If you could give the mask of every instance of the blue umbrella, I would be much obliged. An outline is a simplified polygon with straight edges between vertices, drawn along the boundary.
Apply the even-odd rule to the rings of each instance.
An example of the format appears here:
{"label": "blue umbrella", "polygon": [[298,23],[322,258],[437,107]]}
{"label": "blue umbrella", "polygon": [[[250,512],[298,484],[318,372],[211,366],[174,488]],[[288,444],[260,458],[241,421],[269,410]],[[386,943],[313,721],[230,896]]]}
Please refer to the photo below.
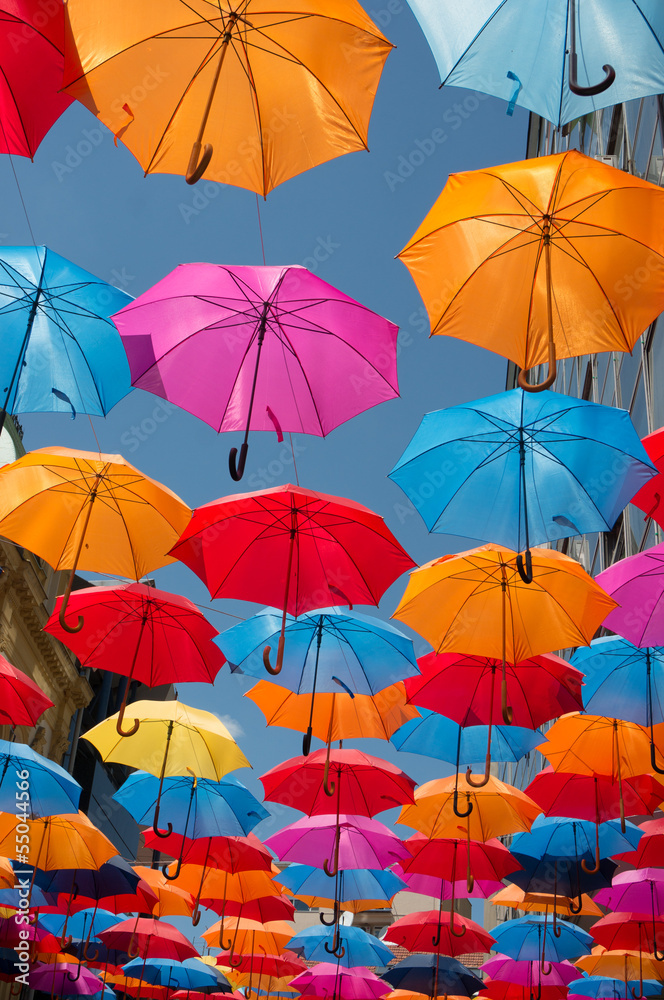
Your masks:
{"label": "blue umbrella", "polygon": [[[339,885],[337,897],[340,903],[365,899],[391,899],[397,892],[408,888],[407,883],[389,870],[347,869],[339,872]],[[325,898],[330,899],[330,879],[322,869],[302,864],[292,863],[282,870],[279,876],[279,883],[296,895]]]}
{"label": "blue umbrella", "polygon": [[444,995],[464,996],[470,997],[482,990],[482,980],[455,958],[433,954],[412,954],[389,969],[377,969],[376,974],[390,984],[394,990],[399,989],[422,993],[434,998]]}
{"label": "blue umbrella", "polygon": [[[162,785],[158,777],[142,771],[135,771],[113,796],[140,825],[154,825],[154,810],[160,796],[161,808],[168,810],[172,832],[191,838],[227,836],[245,836],[261,821],[270,815],[266,809],[240,781],[228,774],[219,782],[187,776],[164,777]],[[176,878],[181,864],[181,856],[176,871],[170,878]]]}
{"label": "blue umbrella", "polygon": [[628,981],[627,988],[624,981],[607,977],[597,976],[586,976],[577,980],[571,981],[568,985],[569,994],[585,996],[598,1000],[622,1000],[622,998],[635,996],[630,992],[641,986],[640,995],[646,997],[659,995],[661,991],[661,982],[654,980],[632,981]]}
{"label": "blue umbrella", "polygon": [[55,936],[60,936],[63,932],[66,922],[73,941],[91,940],[96,934],[113,926],[119,921],[118,915],[104,909],[88,908],[76,912],[69,917],[62,913],[45,913],[39,919],[45,928]]}
{"label": "blue umbrella", "polygon": [[329,956],[334,955],[344,967],[365,966],[374,966],[388,963],[393,957],[392,951],[377,938],[357,927],[336,924],[332,927],[310,926],[293,936],[288,943],[289,950],[309,961],[329,961]]}
{"label": "blue umbrella", "polygon": [[223,975],[198,959],[192,958],[179,962],[171,959],[143,958],[138,957],[123,966],[123,972],[129,977],[141,978],[144,982],[154,985],[166,986],[170,989],[199,990],[211,990],[225,992],[232,992],[232,988]]}
{"label": "blue umbrella", "polygon": [[[547,855],[575,858],[587,853],[594,853],[596,830],[596,824],[586,820],[545,816],[540,814],[533,823],[530,831],[517,833],[512,840],[510,849],[536,858]],[[601,856],[607,857],[633,850],[638,844],[643,834],[643,830],[627,820],[625,832],[621,832],[620,820],[609,820],[599,824],[599,839]]]}
{"label": "blue umbrella", "polygon": [[585,710],[591,714],[610,717],[618,704],[621,719],[650,727],[651,755],[652,770],[663,775],[664,771],[657,763],[653,726],[664,722],[664,647],[637,647],[627,640],[619,636],[606,636],[592,641],[590,646],[577,649],[570,662],[585,674],[585,685],[583,692]]}
{"label": "blue umbrella", "polygon": [[[337,608],[323,608],[297,617],[286,616],[286,654],[281,671],[275,679],[277,683],[296,693],[312,693],[309,727],[303,741],[303,754],[308,754],[311,741],[315,691],[345,691],[350,694],[371,695],[398,681],[419,673],[411,640],[395,627],[384,621],[358,613],[342,612]],[[264,676],[263,651],[267,644],[274,651],[278,647],[283,612],[267,608],[254,616],[225,631],[215,640],[224,652],[232,670],[258,677]]]}
{"label": "blue umbrella", "polygon": [[3,351],[0,360],[0,388],[4,393],[3,412],[0,416],[0,430],[6,413],[65,411],[75,416],[76,412],[104,415],[131,390],[129,367],[120,337],[109,316],[131,301],[131,297],[45,247],[6,247],[0,253],[0,320],[3,332]]}
{"label": "blue umbrella", "polygon": [[461,766],[471,765],[481,761],[488,751],[495,762],[516,762],[547,740],[540,731],[514,726],[491,726],[491,741],[488,747],[489,726],[483,725],[462,727],[452,720],[429,709],[418,707],[420,717],[407,721],[389,739],[398,750],[424,755],[455,764],[457,772]]}
{"label": "blue umbrella", "polygon": [[530,393],[518,388],[470,403],[426,414],[410,443],[389,475],[413,502],[429,529],[503,544],[519,552],[534,545],[588,532],[609,530],[631,498],[656,472],[626,411],[550,392]]}
{"label": "blue umbrella", "polygon": [[547,974],[545,967],[545,956],[556,962],[567,960],[573,961],[582,955],[589,954],[594,944],[594,940],[590,934],[568,921],[558,919],[556,928],[548,924],[548,916],[531,915],[508,921],[491,930],[499,950],[514,960],[525,961],[541,961],[542,971]]}
{"label": "blue umbrella", "polygon": [[81,790],[80,784],[61,766],[38,753],[27,745],[0,740],[0,810],[15,813],[19,810],[35,818],[57,814],[77,812]]}
{"label": "blue umbrella", "polygon": [[664,91],[664,14],[657,0],[545,0],[532,4],[514,0],[488,0],[460,5],[454,0],[408,0],[433,51],[443,84],[468,88],[505,99],[510,115],[515,105],[522,106],[559,126],[599,109]]}

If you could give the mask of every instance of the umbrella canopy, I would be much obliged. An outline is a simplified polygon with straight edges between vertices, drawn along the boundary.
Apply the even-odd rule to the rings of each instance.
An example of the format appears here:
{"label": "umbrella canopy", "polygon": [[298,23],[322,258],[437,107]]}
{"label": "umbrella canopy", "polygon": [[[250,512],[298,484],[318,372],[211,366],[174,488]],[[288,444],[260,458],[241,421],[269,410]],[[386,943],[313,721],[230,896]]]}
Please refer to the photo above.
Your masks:
{"label": "umbrella canopy", "polygon": [[647,977],[651,979],[661,979],[661,969],[653,955],[644,954],[643,952],[618,949],[608,951],[599,946],[591,955],[583,956],[577,960],[576,964],[579,969],[591,975],[596,974],[622,978],[624,983],[634,979],[638,980],[638,987],[635,992],[642,993],[640,986],[642,977]]}
{"label": "umbrella canopy", "polygon": [[650,459],[658,470],[658,474],[647,482],[632,499],[631,503],[638,507],[661,526],[664,515],[664,507],[660,507],[660,503],[663,492],[664,452],[664,429],[661,428],[641,440]]}
{"label": "umbrella canopy", "polygon": [[[599,823],[620,817],[620,785],[615,775],[601,774],[579,774],[554,771],[548,764],[530,783],[525,791],[542,809],[547,816],[577,818]],[[648,773],[621,778],[625,815],[637,816],[654,813],[664,798],[664,785]]]}
{"label": "umbrella canopy", "polygon": [[[314,864],[326,858],[329,871],[334,874],[333,868],[344,869],[380,869],[407,856],[408,852],[398,837],[380,821],[359,816],[336,813],[306,817],[286,826],[266,840],[266,844],[283,861],[292,861],[307,864]],[[330,860],[334,857],[336,862],[333,867]],[[405,810],[415,807],[405,806]]]}
{"label": "umbrella canopy", "polygon": [[288,948],[308,961],[314,962],[327,961],[330,955],[335,954],[342,967],[370,966],[374,967],[389,962],[392,957],[392,951],[377,938],[358,927],[351,926],[331,927],[323,927],[319,925],[305,928],[290,939]]}
{"label": "umbrella canopy", "polygon": [[194,900],[192,894],[172,884],[159,869],[136,865],[133,870],[149,887],[156,896],[156,900],[150,911],[152,915],[161,917],[174,915],[191,916],[194,906]]}
{"label": "umbrella canopy", "polygon": [[152,830],[145,830],[144,835],[146,847],[159,850],[173,857],[181,857],[184,865],[193,865],[208,866],[235,874],[241,871],[255,870],[272,871],[273,855],[251,831],[246,836],[240,835],[210,836],[193,839],[174,832],[167,838],[156,837]]}
{"label": "umbrella canopy", "polygon": [[[656,186],[571,149],[563,153],[451,176],[429,214],[399,256],[411,272],[428,310],[432,333],[455,336],[504,355],[526,370],[549,360],[549,376],[539,385],[546,389],[555,379],[555,359],[611,350],[628,351],[664,307],[664,192]],[[642,266],[646,277],[636,297],[620,295],[621,279]],[[519,385],[526,389],[529,383],[521,376]],[[446,274],[441,290],[440,270]]]}
{"label": "umbrella canopy", "polygon": [[650,913],[652,917],[664,913],[664,868],[656,867],[621,872],[614,876],[611,887],[601,890],[596,896],[596,902],[614,911],[626,912],[631,911],[646,914]]}
{"label": "umbrella canopy", "polygon": [[453,838],[432,838],[420,833],[416,833],[403,842],[412,856],[400,863],[404,871],[425,874],[449,874],[451,881],[455,881],[459,874],[468,868],[477,879],[492,879],[499,881],[520,867],[508,849],[497,839],[486,842],[464,840]]}
{"label": "umbrella canopy", "polygon": [[97,867],[85,869],[81,867],[56,869],[43,875],[37,874],[36,879],[48,892],[66,893],[66,910],[70,913],[95,905],[116,913],[136,910],[149,913],[158,901],[156,894],[131,866],[119,856],[115,856]]}
{"label": "umbrella canopy", "polygon": [[621,949],[649,952],[655,951],[664,934],[664,913],[661,919],[655,919],[643,913],[622,911],[618,913],[611,913],[607,914],[593,924],[590,931],[593,939],[599,944],[608,950]]}
{"label": "umbrella canopy", "polygon": [[661,992],[661,984],[653,980],[641,983],[637,980],[626,983],[622,980],[601,976],[587,976],[569,983],[569,995],[583,996],[605,1000],[620,1000],[631,995],[630,990],[640,985],[643,989],[642,996],[654,996]]}
{"label": "umbrella canopy", "polygon": [[[406,883],[391,870],[373,869],[345,869],[339,872],[339,884],[336,896],[339,909],[358,912],[365,908],[361,903],[369,901],[387,906],[398,892],[407,887]],[[307,865],[293,863],[286,866],[278,876],[279,883],[293,895],[308,902],[309,906],[324,906],[326,902],[331,909],[334,902],[329,893],[335,888],[323,869]],[[326,901],[313,903],[312,899]]]}
{"label": "umbrella canopy", "polygon": [[[355,0],[298,3],[276,6],[269,0],[250,0],[239,8],[225,2],[212,12],[199,3],[173,2],[152,17],[138,13],[131,3],[101,5],[91,19],[89,5],[79,0],[68,10],[65,52],[64,89],[98,116],[128,147],[145,171],[184,174],[192,184],[203,174],[216,148],[211,178],[266,195],[274,186],[313,166],[350,151],[366,148],[369,119],[378,82],[391,45]],[[156,46],[168,50],[164,66],[140,101],[118,105],[118,87],[141,83]]]}
{"label": "umbrella canopy", "polygon": [[46,993],[56,994],[62,997],[84,995],[89,995],[99,992],[103,986],[101,979],[87,969],[71,962],[62,963],[32,968],[29,974],[29,984],[32,989],[39,990]]}
{"label": "umbrella canopy", "polygon": [[132,917],[98,933],[99,938],[105,946],[112,949],[125,950],[131,957],[166,958],[180,961],[186,958],[198,957],[198,951],[188,939],[171,924],[153,917]]}
{"label": "umbrella canopy", "polygon": [[0,654],[0,724],[7,724],[11,726],[34,726],[40,717],[48,708],[53,707],[53,703],[42,691],[36,683],[21,670],[13,666],[5,657]]}
{"label": "umbrella canopy", "polygon": [[437,909],[427,911],[415,911],[395,920],[387,929],[383,940],[402,946],[412,952],[436,952],[440,954],[457,956],[463,954],[489,952],[494,944],[494,938],[475,922],[458,914],[444,913]]}
{"label": "umbrella canopy", "polygon": [[471,726],[464,729],[451,719],[428,709],[420,709],[420,717],[405,724],[391,737],[391,741],[398,750],[425,755],[456,764],[457,769],[462,765],[469,765],[483,760],[488,749],[494,762],[515,762],[538,746],[545,737],[538,730],[534,731],[516,726],[495,726],[490,732],[488,726]]}
{"label": "umbrella canopy", "polygon": [[266,801],[273,801],[301,810],[309,816],[330,812],[329,796],[337,790],[336,802],[341,813],[370,817],[387,809],[414,801],[415,781],[394,765],[356,750],[340,749],[331,751],[319,750],[306,757],[293,758],[278,765],[260,777]]}
{"label": "umbrella canopy", "polygon": [[33,818],[77,811],[82,788],[64,768],[35,751],[29,745],[0,740],[0,809],[6,812],[24,811]]}
{"label": "umbrella canopy", "polygon": [[[501,835],[529,829],[541,810],[520,790],[493,777],[483,786],[476,788],[468,783],[464,774],[433,780],[420,785],[415,792],[415,804],[403,806],[397,822],[411,827],[432,838],[442,838],[455,837],[459,830],[459,818],[466,817],[466,828],[469,840],[485,841]],[[464,803],[464,812],[459,811],[459,799]]]}
{"label": "umbrella canopy", "polygon": [[664,848],[664,818],[660,818],[639,824],[643,835],[636,850],[619,856],[619,860],[626,861],[636,868],[658,867]]}
{"label": "umbrella canopy", "polygon": [[529,109],[559,126],[605,107],[660,92],[664,74],[664,21],[661,10],[655,5],[625,5],[616,0],[600,4],[594,0],[552,0],[523,10],[512,2],[489,1],[463,15],[452,0],[408,0],[434,53],[442,83],[488,93],[509,102],[508,114],[512,114],[515,105]]}
{"label": "umbrella canopy", "polygon": [[614,563],[597,576],[598,583],[615,599],[618,605],[606,618],[606,627],[640,647],[664,646],[664,632],[662,628],[660,611],[664,597],[664,542],[647,550]]}
{"label": "umbrella canopy", "polygon": [[[218,947],[231,951],[236,955],[245,954],[254,954],[262,949],[268,954],[280,954],[286,946],[290,949],[289,943],[293,935],[293,929],[284,921],[271,921],[263,923],[240,917],[228,917],[213,924],[200,935],[210,947]],[[230,940],[226,941],[226,934]]]}
{"label": "umbrella canopy", "polygon": [[2,75],[2,89],[0,93],[0,113],[3,124],[0,142],[0,153],[27,156],[32,159],[41,141],[53,124],[71,103],[72,98],[60,91],[64,61],[64,7],[62,3],[55,3],[45,18],[39,20],[39,27],[35,23],[35,9],[29,0],[13,0],[2,7],[3,30],[0,36]]}
{"label": "umbrella canopy", "polygon": [[585,711],[595,716],[610,716],[616,704],[620,705],[621,718],[645,726],[664,722],[664,647],[638,647],[619,636],[603,636],[593,640],[589,647],[576,650],[571,661],[585,676],[583,695]]}
{"label": "umbrella canopy", "polygon": [[386,970],[379,970],[381,977],[395,989],[405,989],[425,994],[430,997],[445,996],[471,997],[481,990],[482,981],[464,965],[452,957],[431,954],[427,955],[416,954],[408,957]]}
{"label": "umbrella canopy", "polygon": [[385,982],[364,967],[338,967],[336,963],[320,962],[316,966],[301,973],[291,980],[290,986],[303,996],[322,997],[333,996],[338,1000],[376,1000],[385,995],[387,988]]}
{"label": "umbrella canopy", "polygon": [[213,596],[263,602],[283,608],[276,667],[270,667],[268,645],[263,651],[264,662],[271,672],[281,671],[287,613],[297,615],[342,597],[344,603],[356,602],[377,604],[386,588],[414,563],[378,515],[354,502],[288,484],[252,493],[231,495],[198,508],[172,552],[201,578]]}
{"label": "umbrella canopy", "polygon": [[558,962],[565,960],[572,960],[589,953],[593,945],[593,939],[588,932],[565,920],[557,920],[556,926],[547,923],[547,917],[532,915],[508,921],[494,929],[494,936],[499,951],[518,961],[544,961],[545,953],[548,960]]}
{"label": "umbrella canopy", "polygon": [[458,898],[488,898],[502,887],[503,883],[495,879],[472,878],[472,888],[468,889],[468,878],[466,873],[460,878],[453,880],[430,874],[421,874],[403,870],[401,864],[397,864],[392,867],[394,872],[407,883],[408,890],[414,893],[445,900],[454,900]]}
{"label": "umbrella canopy", "polygon": [[[494,1000],[531,1000],[534,992],[532,985],[521,985],[503,980],[494,980],[484,980],[481,996]],[[566,1000],[568,993],[566,986],[558,985],[547,985],[537,984],[537,994],[541,1000]]]}
{"label": "umbrella canopy", "polygon": [[[40,818],[20,820],[21,825],[27,826],[28,841],[21,845],[29,849],[20,854],[24,864],[47,870],[68,868],[97,869],[117,853],[116,848],[81,811],[77,813],[54,815]],[[2,812],[0,816],[0,855],[14,855],[17,816]]]}
{"label": "umbrella canopy", "polygon": [[[0,402],[4,412],[60,412],[104,415],[130,391],[129,369],[120,338],[109,317],[111,313],[130,302],[131,297],[45,247],[4,247],[0,256],[0,315],[7,344],[0,365],[0,381],[4,394]],[[17,5],[26,15],[28,4],[24,0]],[[6,56],[5,40],[0,36],[0,44]],[[10,135],[4,127],[2,143]],[[7,64],[3,63],[5,85]],[[21,58],[27,54],[21,45]]]}
{"label": "umbrella canopy", "polygon": [[221,974],[212,970],[197,958],[189,958],[182,961],[155,957],[147,959],[137,957],[122,967],[127,976],[139,978],[148,984],[165,986],[171,989],[182,989],[213,988],[221,992],[231,992],[231,986]]}
{"label": "umbrella canopy", "polygon": [[[241,480],[247,454],[249,429],[325,435],[353,416],[398,394],[396,358],[397,327],[302,267],[231,266],[195,263],[181,265],[113,317],[129,358],[133,385],[151,391],[201,418],[219,432],[246,430],[237,464],[237,448],[231,451],[230,469],[233,479]],[[378,363],[377,358],[389,359],[387,365]]]}
{"label": "umbrella canopy", "polygon": [[337,740],[364,738],[389,739],[398,728],[418,715],[417,708],[406,703],[406,694],[403,681],[390,685],[373,695],[350,694],[341,689],[333,693],[319,692],[314,700],[308,695],[297,695],[270,681],[261,680],[244,694],[257,705],[265,716],[267,726],[281,726],[307,733],[310,713],[312,734],[320,739],[333,742]]}
{"label": "umbrella canopy", "polygon": [[[515,885],[508,885],[495,894],[490,901],[494,905],[521,910],[525,912],[538,911],[555,912],[564,916],[570,916],[576,911],[572,908],[573,900],[569,897],[544,893],[527,892]],[[602,911],[593,901],[589,895],[583,894],[581,901],[581,909],[577,912],[582,915],[602,916]]]}
{"label": "umbrella canopy", "polygon": [[[389,475],[415,505],[429,530],[500,543],[517,551],[580,533],[609,530],[634,493],[656,473],[626,411],[547,391],[535,395],[518,388],[477,401],[426,414],[412,440]],[[597,490],[597,481],[607,469],[616,469],[605,489]],[[422,483],[433,483],[437,488],[420,497]]]}
{"label": "umbrella canopy", "polygon": [[535,961],[517,961],[503,954],[496,954],[480,967],[491,979],[504,980],[518,985],[531,987],[538,986],[566,986],[568,982],[578,977],[578,969],[566,960],[549,964],[549,971],[543,970],[540,957]]}

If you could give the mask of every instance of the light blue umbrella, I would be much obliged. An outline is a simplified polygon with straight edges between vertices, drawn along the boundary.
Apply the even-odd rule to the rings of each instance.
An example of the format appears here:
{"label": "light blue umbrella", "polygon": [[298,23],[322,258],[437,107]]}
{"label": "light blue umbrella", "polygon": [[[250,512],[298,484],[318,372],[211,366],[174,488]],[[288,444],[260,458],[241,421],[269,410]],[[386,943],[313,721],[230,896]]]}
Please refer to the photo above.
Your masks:
{"label": "light blue umbrella", "polygon": [[3,349],[0,359],[0,405],[5,410],[0,417],[0,429],[4,421],[4,413],[43,412],[56,411],[104,415],[131,390],[129,366],[119,334],[109,317],[131,301],[131,297],[45,247],[5,247],[0,253],[0,323],[3,335]]}
{"label": "light blue umbrella", "polygon": [[624,981],[607,977],[597,976],[586,976],[568,983],[569,995],[585,996],[597,1000],[621,1000],[633,997],[631,990],[642,987],[639,992],[643,997],[658,996],[661,992],[661,982],[654,980],[628,981],[628,990]]}
{"label": "light blue umbrella", "polygon": [[19,814],[23,812],[22,803],[24,803],[26,814],[35,818],[64,813],[77,812],[82,788],[64,768],[40,754],[25,744],[0,740],[0,810]]}
{"label": "light blue umbrella", "polygon": [[429,709],[418,707],[420,716],[405,723],[391,736],[390,741],[399,750],[428,756],[456,765],[456,769],[482,761],[489,749],[493,761],[514,763],[547,740],[540,731],[516,726],[492,726],[490,748],[487,747],[489,726],[485,725],[462,727],[452,720]]}
{"label": "light blue umbrella", "polygon": [[461,4],[456,0],[408,0],[432,49],[443,84],[468,88],[507,100],[509,115],[517,105],[532,111],[559,126],[599,109],[664,91],[664,11],[659,0],[540,0],[534,4],[520,0],[478,0]]}
{"label": "light blue umbrella", "polygon": [[498,543],[519,552],[534,545],[588,532],[609,530],[636,491],[656,473],[627,411],[547,391],[532,393],[519,388],[425,415],[409,445],[388,476],[399,485],[417,509],[430,531],[443,532]]}
{"label": "light blue umbrella", "polygon": [[[340,870],[337,899],[341,902],[369,899],[390,899],[398,892],[408,888],[408,884],[390,870],[354,869]],[[294,894],[299,895],[331,899],[331,888],[330,879],[322,869],[302,864],[292,863],[282,870],[279,876],[279,882]]]}
{"label": "light blue umbrella", "polygon": [[582,955],[589,954],[595,942],[590,934],[569,921],[558,919],[556,927],[549,923],[547,916],[531,915],[516,919],[508,920],[491,931],[496,941],[497,950],[518,961],[541,961],[543,967],[546,955],[550,961],[573,961]]}
{"label": "light blue umbrella", "polygon": [[310,926],[292,937],[288,943],[288,950],[310,961],[330,961],[330,955],[334,955],[343,967],[387,965],[393,957],[393,952],[377,938],[357,927],[336,924],[332,927]]}
{"label": "light blue umbrella", "polygon": [[180,962],[169,959],[145,958],[137,957],[121,967],[126,976],[141,979],[148,984],[165,986],[171,989],[198,990],[211,990],[232,993],[232,988],[223,975],[198,959],[192,958]]}
{"label": "light blue umbrella", "polygon": [[[311,741],[315,691],[345,691],[350,694],[371,695],[400,680],[419,674],[411,639],[387,622],[354,612],[343,612],[338,608],[323,608],[300,615],[297,619],[287,614],[285,653],[281,672],[274,678],[275,682],[297,694],[311,693],[312,697],[308,731],[303,740],[303,754],[308,754]],[[263,651],[267,645],[277,653],[283,612],[270,608],[266,609],[225,631],[215,640],[225,654],[232,670],[260,678],[264,676]]]}

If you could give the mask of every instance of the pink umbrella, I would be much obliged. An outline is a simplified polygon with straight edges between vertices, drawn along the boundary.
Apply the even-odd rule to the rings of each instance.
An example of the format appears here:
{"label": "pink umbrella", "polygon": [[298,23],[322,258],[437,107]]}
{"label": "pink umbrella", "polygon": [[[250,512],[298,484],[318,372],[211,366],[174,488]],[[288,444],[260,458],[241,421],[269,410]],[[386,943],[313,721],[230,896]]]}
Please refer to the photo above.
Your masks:
{"label": "pink umbrella", "polygon": [[[594,898],[597,903],[614,911],[643,913],[651,916],[653,924],[653,936],[656,944],[658,938],[656,927],[657,918],[664,917],[664,868],[656,867],[621,872],[614,876],[611,886],[598,891]],[[653,954],[658,961],[664,961],[664,953],[660,953],[655,946]]]}
{"label": "pink umbrella", "polygon": [[299,266],[229,266],[203,263],[181,265],[113,317],[124,343],[131,370],[132,384],[161,396],[199,417],[218,431],[246,430],[237,465],[237,448],[230,449],[230,473],[237,482],[242,476],[247,455],[249,430],[275,430],[281,441],[282,430],[323,436],[358,413],[398,395],[396,360],[397,327]]}
{"label": "pink umbrella", "polygon": [[296,990],[303,996],[328,998],[332,997],[336,1000],[376,1000],[390,992],[390,986],[364,967],[341,967],[336,963],[321,962],[290,980],[289,988]]}
{"label": "pink umbrella", "polygon": [[464,898],[488,898],[494,893],[504,888],[502,881],[488,879],[474,878],[472,891],[468,892],[466,876],[453,882],[438,876],[404,871],[401,864],[393,865],[392,872],[407,883],[409,890],[414,893],[438,898],[443,900]]}
{"label": "pink umbrella", "polygon": [[[296,862],[319,867],[324,858],[323,867],[328,875],[333,876],[341,869],[382,869],[394,862],[407,857],[409,853],[399,838],[380,821],[342,813],[338,814],[322,814],[312,817],[306,817],[287,826],[265,841],[266,846],[273,850],[282,861]],[[329,864],[334,856],[334,865]]]}
{"label": "pink umbrella", "polygon": [[101,991],[103,987],[103,981],[82,965],[71,963],[38,964],[29,973],[29,987],[52,995],[65,996],[89,995]]}
{"label": "pink umbrella", "polygon": [[579,977],[579,970],[569,961],[547,963],[551,967],[549,972],[545,974],[542,970],[540,960],[530,961],[521,961],[512,959],[505,955],[498,953],[481,966],[481,971],[485,973],[493,980],[507,981],[517,985],[528,987],[557,986],[565,986]]}
{"label": "pink umbrella", "polygon": [[[64,0],[51,0],[43,7],[34,0],[12,0],[0,3],[0,63],[2,70],[0,77],[0,117],[2,121],[0,132],[0,154],[9,153],[33,158],[40,143],[53,124],[72,102],[73,98],[61,92],[64,62],[63,54],[64,38]],[[52,166],[63,166],[56,161]]]}
{"label": "pink umbrella", "polygon": [[595,582],[619,603],[619,607],[611,611],[604,620],[604,626],[622,636],[638,647],[659,646],[664,644],[664,549],[664,543],[619,561],[597,575]]}

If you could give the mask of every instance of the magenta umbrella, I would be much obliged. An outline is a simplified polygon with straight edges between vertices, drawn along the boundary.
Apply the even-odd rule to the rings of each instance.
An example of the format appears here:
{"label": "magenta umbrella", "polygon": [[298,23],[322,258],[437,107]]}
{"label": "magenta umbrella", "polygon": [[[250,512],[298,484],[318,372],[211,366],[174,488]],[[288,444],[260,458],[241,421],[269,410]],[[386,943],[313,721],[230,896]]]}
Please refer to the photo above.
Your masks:
{"label": "magenta umbrella", "polygon": [[657,950],[656,944],[659,937],[655,923],[664,916],[664,868],[657,867],[624,871],[614,876],[611,886],[600,890],[593,898],[596,902],[614,911],[640,913],[646,914],[652,917],[655,947],[653,954],[658,961],[664,961],[664,953]]}
{"label": "magenta umbrella", "polygon": [[409,891],[414,893],[446,900],[464,898],[488,898],[494,893],[504,888],[503,881],[474,878],[472,891],[468,892],[466,876],[453,882],[433,874],[425,874],[404,871],[401,864],[393,865],[392,872],[407,883]]}
{"label": "magenta umbrella", "polygon": [[390,986],[365,967],[342,967],[335,963],[320,962],[295,977],[289,984],[289,989],[297,990],[303,997],[334,998],[334,1000],[377,1000],[390,991]]}
{"label": "magenta umbrella", "polygon": [[627,639],[638,647],[664,646],[664,542],[647,550],[619,561],[597,575],[596,582],[620,604],[607,615],[603,623],[606,628]]}
{"label": "magenta umbrella", "polygon": [[514,960],[503,954],[498,953],[481,966],[481,971],[493,980],[501,980],[510,982],[516,985],[530,988],[539,987],[536,998],[541,994],[541,986],[565,986],[579,977],[579,971],[570,961],[552,962],[546,964],[551,967],[548,973],[542,972],[542,964],[540,960],[530,961]]}
{"label": "magenta umbrella", "polygon": [[342,869],[367,869],[380,870],[395,862],[409,856],[409,852],[398,837],[380,821],[359,816],[336,813],[306,817],[287,826],[266,840],[265,845],[276,853],[281,861],[294,862],[320,867],[322,858],[324,871],[332,878]]}
{"label": "magenta umbrella", "polygon": [[103,983],[100,978],[92,973],[84,966],[71,963],[38,964],[29,973],[29,985],[32,989],[64,997],[95,994],[103,989]]}
{"label": "magenta umbrella", "polygon": [[229,463],[232,479],[241,480],[247,455],[249,430],[276,430],[280,441],[283,431],[325,436],[335,427],[372,406],[398,396],[396,361],[397,327],[300,266],[230,266],[203,263],[182,265],[112,317],[121,335],[130,364],[132,384],[167,399],[210,424],[217,432],[246,430],[237,465],[237,449],[231,449]]}

